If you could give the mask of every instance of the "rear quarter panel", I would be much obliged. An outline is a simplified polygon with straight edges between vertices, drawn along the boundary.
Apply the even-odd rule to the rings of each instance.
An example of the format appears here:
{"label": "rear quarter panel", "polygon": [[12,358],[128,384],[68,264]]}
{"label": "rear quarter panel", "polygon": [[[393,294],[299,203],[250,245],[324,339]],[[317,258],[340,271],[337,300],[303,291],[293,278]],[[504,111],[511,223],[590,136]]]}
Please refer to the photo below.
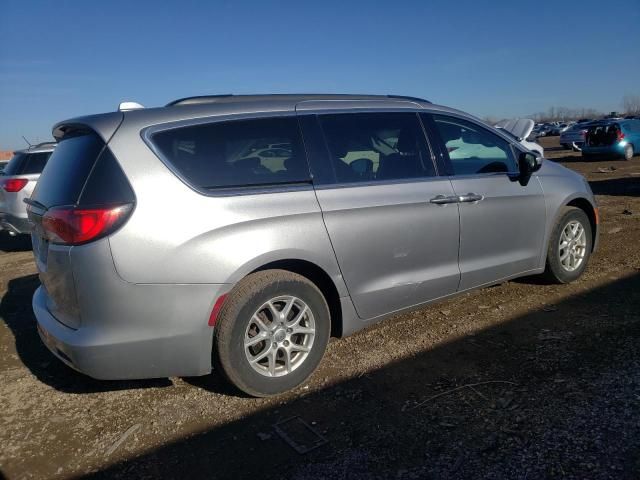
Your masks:
{"label": "rear quarter panel", "polygon": [[134,283],[234,283],[250,272],[270,262],[287,259],[297,259],[309,261],[324,269],[332,278],[341,296],[348,295],[332,249],[315,193],[310,185],[297,190],[247,195],[208,196],[194,191],[169,170],[141,138],[139,124],[127,125],[127,117],[109,145],[134,189],[137,200],[136,208],[127,223],[109,239],[117,272],[124,280]]}

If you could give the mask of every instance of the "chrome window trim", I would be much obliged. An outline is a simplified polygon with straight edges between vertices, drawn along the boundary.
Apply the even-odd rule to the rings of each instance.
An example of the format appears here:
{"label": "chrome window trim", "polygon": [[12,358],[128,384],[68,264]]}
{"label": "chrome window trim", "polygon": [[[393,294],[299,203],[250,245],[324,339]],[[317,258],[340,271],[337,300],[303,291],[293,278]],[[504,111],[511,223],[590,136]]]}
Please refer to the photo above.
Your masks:
{"label": "chrome window trim", "polygon": [[351,188],[364,187],[386,186],[393,185],[400,185],[418,183],[423,183],[449,180],[448,176],[442,175],[435,175],[437,176],[400,179],[392,179],[380,181],[354,182],[342,182],[338,183],[314,185],[315,190],[322,190]]}

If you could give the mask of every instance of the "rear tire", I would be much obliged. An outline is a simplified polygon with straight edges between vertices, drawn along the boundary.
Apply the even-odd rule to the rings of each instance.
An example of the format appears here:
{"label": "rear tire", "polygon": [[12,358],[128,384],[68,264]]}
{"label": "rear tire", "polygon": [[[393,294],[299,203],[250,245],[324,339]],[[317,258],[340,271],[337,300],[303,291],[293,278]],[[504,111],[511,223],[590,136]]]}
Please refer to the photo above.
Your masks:
{"label": "rear tire", "polygon": [[627,144],[624,149],[624,159],[628,161],[632,159],[635,154],[634,150],[633,145],[629,144]]}
{"label": "rear tire", "polygon": [[247,276],[234,287],[225,300],[217,320],[214,342],[214,361],[230,382],[240,390],[252,396],[261,397],[276,395],[292,389],[304,382],[315,370],[323,357],[330,334],[330,314],[325,298],[317,287],[305,277],[283,270],[265,270]]}
{"label": "rear tire", "polygon": [[550,282],[562,284],[573,282],[579,278],[585,270],[589,260],[592,249],[592,234],[591,225],[587,216],[583,210],[573,207],[565,207],[551,234],[548,246],[546,264],[544,275]]}

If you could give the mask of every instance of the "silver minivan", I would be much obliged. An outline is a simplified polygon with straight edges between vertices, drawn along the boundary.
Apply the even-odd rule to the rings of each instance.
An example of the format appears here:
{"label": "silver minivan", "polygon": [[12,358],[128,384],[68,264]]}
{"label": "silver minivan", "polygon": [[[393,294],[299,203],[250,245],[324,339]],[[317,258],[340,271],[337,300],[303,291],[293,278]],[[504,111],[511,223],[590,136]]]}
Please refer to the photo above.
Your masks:
{"label": "silver minivan", "polygon": [[216,368],[241,390],[256,397],[277,394],[298,386],[318,367],[330,336],[346,336],[393,314],[516,277],[542,273],[555,282],[570,282],[580,277],[598,241],[598,211],[590,188],[582,176],[550,161],[543,161],[507,136],[468,114],[412,97],[349,95],[229,95],[181,99],[161,108],[145,109],[131,103],[119,111],[64,121],[53,127],[58,145],[28,203],[34,253],[42,284],[34,294],[33,305],[42,341],[64,363],[99,380],[204,375]]}
{"label": "silver minivan", "polygon": [[55,147],[55,143],[49,142],[31,146],[27,149],[15,152],[12,158],[0,174],[0,231],[4,230],[13,236],[21,234],[30,234],[31,228],[27,215],[27,211],[24,199],[29,198],[49,158]]}

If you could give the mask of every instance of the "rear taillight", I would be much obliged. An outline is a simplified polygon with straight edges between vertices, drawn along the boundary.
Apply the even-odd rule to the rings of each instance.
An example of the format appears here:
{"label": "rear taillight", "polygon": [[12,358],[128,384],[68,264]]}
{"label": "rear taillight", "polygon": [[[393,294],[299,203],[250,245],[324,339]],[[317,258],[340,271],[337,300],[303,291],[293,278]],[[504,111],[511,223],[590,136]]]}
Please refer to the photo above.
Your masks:
{"label": "rear taillight", "polygon": [[98,208],[64,207],[55,207],[48,210],[42,218],[42,225],[47,239],[53,243],[76,245],[86,243],[108,235],[124,223],[132,210],[132,204],[121,205]]}
{"label": "rear taillight", "polygon": [[624,139],[625,138],[625,134],[620,130],[617,130],[617,141],[620,141]]}
{"label": "rear taillight", "polygon": [[20,178],[14,179],[8,179],[3,182],[3,189],[8,192],[13,193],[18,192],[26,186],[29,181],[28,179]]}

